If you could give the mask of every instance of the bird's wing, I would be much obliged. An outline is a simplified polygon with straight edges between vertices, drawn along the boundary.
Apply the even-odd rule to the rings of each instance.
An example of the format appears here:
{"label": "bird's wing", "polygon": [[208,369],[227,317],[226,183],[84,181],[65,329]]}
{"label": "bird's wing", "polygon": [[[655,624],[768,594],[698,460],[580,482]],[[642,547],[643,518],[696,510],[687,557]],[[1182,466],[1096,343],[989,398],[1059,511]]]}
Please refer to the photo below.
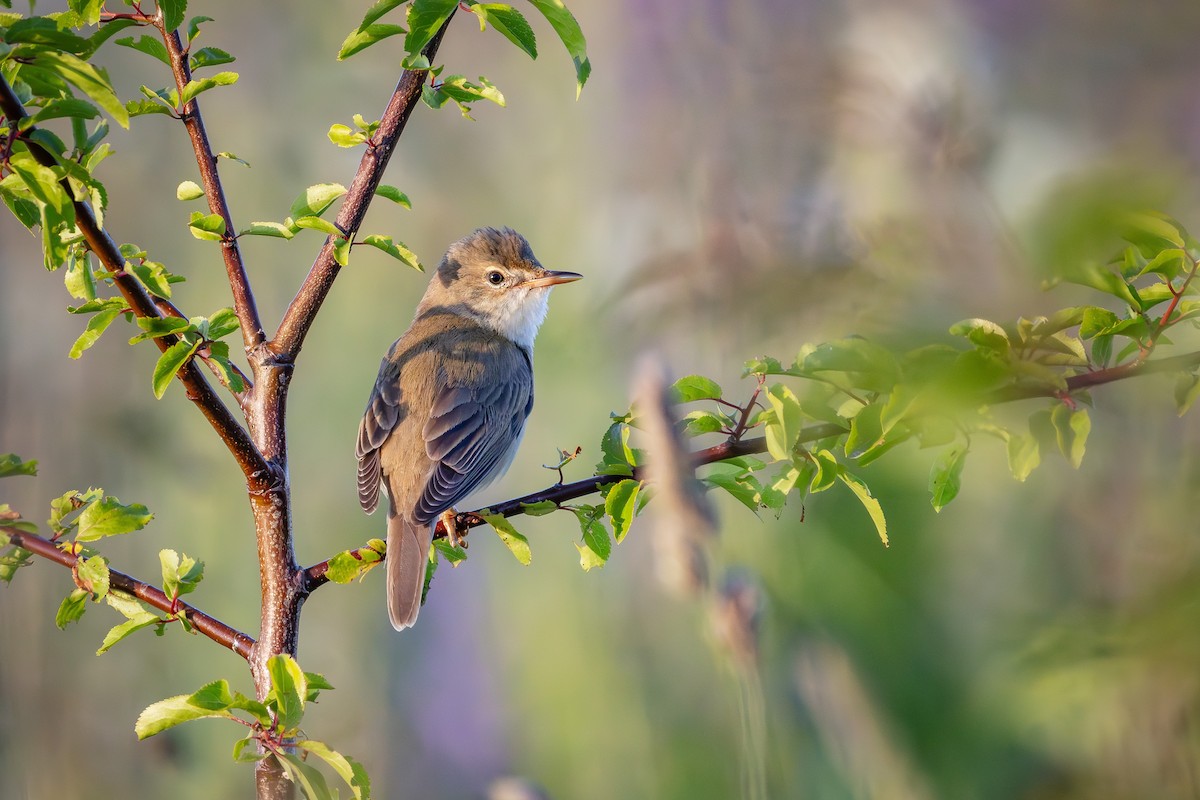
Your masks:
{"label": "bird's wing", "polygon": [[400,389],[398,377],[399,365],[389,358],[384,358],[360,425],[356,447],[358,466],[357,486],[360,504],[367,513],[373,512],[377,506],[381,476],[379,450],[400,419]]}
{"label": "bird's wing", "polygon": [[507,458],[518,443],[533,400],[532,371],[528,355],[513,343],[503,339],[494,339],[493,357],[480,360],[482,371],[469,386],[448,383],[437,390],[423,434],[428,457],[435,463],[413,513],[416,520],[430,521],[491,479],[508,463]]}

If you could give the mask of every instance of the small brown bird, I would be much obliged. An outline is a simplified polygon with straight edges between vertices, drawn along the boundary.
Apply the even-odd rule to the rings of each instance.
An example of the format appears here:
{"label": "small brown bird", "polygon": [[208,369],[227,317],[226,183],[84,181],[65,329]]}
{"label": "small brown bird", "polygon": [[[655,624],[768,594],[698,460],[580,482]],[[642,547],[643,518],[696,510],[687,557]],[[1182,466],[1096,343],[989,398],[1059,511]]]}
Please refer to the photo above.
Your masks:
{"label": "small brown bird", "polygon": [[433,527],[441,517],[449,534],[455,538],[453,506],[506,471],[518,447],[533,403],[532,348],[537,331],[546,316],[550,288],[583,277],[577,273],[545,270],[524,237],[510,229],[481,228],[449,247],[421,300],[410,328],[393,344],[383,361],[360,426],[357,443],[359,501],[368,514],[377,507],[381,481],[388,493],[387,582],[389,617],[397,631],[413,625],[419,613]]}

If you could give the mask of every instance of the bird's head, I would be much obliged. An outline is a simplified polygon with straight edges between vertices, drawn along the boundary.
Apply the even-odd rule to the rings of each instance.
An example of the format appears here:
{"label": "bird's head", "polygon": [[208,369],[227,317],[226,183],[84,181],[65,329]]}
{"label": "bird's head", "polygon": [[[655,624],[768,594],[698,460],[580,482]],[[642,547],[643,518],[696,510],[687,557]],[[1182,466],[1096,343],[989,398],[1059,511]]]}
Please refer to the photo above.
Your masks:
{"label": "bird's head", "polygon": [[480,228],[451,245],[441,262],[422,301],[419,313],[434,307],[442,307],[467,316],[493,329],[527,349],[531,349],[538,329],[546,316],[549,291],[553,286],[577,280],[583,276],[573,272],[547,270],[539,263],[526,239],[511,229]]}

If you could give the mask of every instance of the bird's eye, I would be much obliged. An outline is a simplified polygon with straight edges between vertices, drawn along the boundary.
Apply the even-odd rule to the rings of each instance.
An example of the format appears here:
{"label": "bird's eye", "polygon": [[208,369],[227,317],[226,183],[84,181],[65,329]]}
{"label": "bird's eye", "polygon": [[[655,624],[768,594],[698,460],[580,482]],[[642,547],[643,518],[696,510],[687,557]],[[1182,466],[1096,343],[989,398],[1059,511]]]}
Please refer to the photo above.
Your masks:
{"label": "bird's eye", "polygon": [[499,270],[492,270],[487,273],[486,278],[489,283],[494,286],[498,286],[502,284],[504,280],[504,276]]}

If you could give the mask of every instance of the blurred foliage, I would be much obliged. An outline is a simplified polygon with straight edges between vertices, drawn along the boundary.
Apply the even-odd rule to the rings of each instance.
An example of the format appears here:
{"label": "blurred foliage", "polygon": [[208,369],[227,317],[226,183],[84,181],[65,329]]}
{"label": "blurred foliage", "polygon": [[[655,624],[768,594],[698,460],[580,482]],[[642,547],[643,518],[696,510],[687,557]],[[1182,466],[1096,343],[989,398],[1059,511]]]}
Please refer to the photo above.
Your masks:
{"label": "blurred foliage", "polygon": [[[355,250],[298,369],[292,398],[292,477],[302,563],[365,546],[377,527],[355,510],[351,440],[375,354],[405,325],[420,286],[407,269],[502,208],[507,222],[602,288],[588,298],[560,298],[539,344],[538,399],[529,437],[511,475],[490,490],[488,500],[583,476],[596,458],[611,471],[639,464],[624,380],[635,354],[654,348],[692,377],[675,384],[684,433],[716,440],[757,421],[764,432],[764,458],[748,458],[701,474],[715,508],[695,512],[708,590],[666,600],[652,578],[666,520],[634,517],[648,490],[617,481],[602,503],[522,521],[505,542],[519,559],[483,541],[463,568],[439,571],[421,627],[392,637],[369,577],[364,586],[328,587],[307,608],[302,664],[333,677],[337,700],[306,708],[305,722],[369,766],[377,795],[453,797],[514,785],[500,775],[527,774],[554,797],[1195,797],[1198,639],[1192,624],[1200,550],[1187,520],[1198,477],[1192,417],[1175,418],[1197,395],[1195,375],[1148,376],[1066,393],[1103,372],[1192,351],[1196,247],[1180,224],[1141,209],[1168,208],[1177,219],[1196,220],[1194,59],[1189,56],[1200,14],[1186,3],[1158,13],[1114,3],[629,3],[575,9],[588,35],[586,55],[551,3],[534,3],[566,46],[579,88],[589,82],[578,108],[554,101],[560,71],[528,69],[538,41],[497,4],[475,4],[455,24],[440,56],[462,74],[447,76],[425,99],[432,106],[481,99],[507,102],[505,113],[478,103],[478,125],[418,111],[368,224],[388,231]],[[156,509],[144,535],[202,554],[160,561],[124,537],[104,540],[105,557],[139,575],[195,590],[196,604],[243,630],[254,625],[253,528],[229,459],[177,393],[146,402],[145,384],[121,376],[154,374],[160,396],[181,358],[234,361],[218,340],[233,331],[208,241],[227,233],[174,201],[196,199],[185,141],[161,128],[180,101],[168,89],[139,92],[151,39],[105,49],[107,73],[80,72],[78,91],[120,124],[124,113],[151,113],[128,130],[101,131],[80,96],[41,106],[40,124],[105,176],[71,175],[73,193],[108,209],[103,224],[145,246],[124,252],[142,284],[165,299],[222,310],[134,338],[181,337],[172,363],[98,334],[122,314],[94,295],[105,276],[67,247],[44,248],[90,314],[84,336],[71,324],[45,325],[46,310],[63,305],[58,278],[30,268],[45,260],[40,243],[0,219],[0,450],[37,456],[40,477],[5,481],[13,509],[46,508],[65,488],[101,481],[121,496],[136,496]],[[224,171],[265,319],[275,319],[294,289],[306,229],[329,232],[322,217],[371,130],[380,76],[395,72],[385,15],[399,4],[382,3],[346,38],[327,16],[359,6],[269,10],[212,2],[199,70],[238,61],[241,79],[202,77],[189,92],[202,93],[216,146],[254,166]],[[228,732],[185,725],[140,744],[114,734],[154,700],[240,669],[208,641],[136,637],[98,660],[80,660],[80,641],[102,641],[112,621],[85,614],[68,640],[54,635],[50,613],[71,578],[41,563],[5,589],[0,603],[0,763],[19,797],[210,796],[245,790],[245,775],[228,763]],[[19,154],[4,196],[18,221],[69,233],[58,174],[47,175]],[[148,512],[98,491],[75,493],[58,525],[79,530],[78,518],[148,521]],[[16,47],[41,42],[87,54],[85,44],[30,27]],[[731,393],[747,353],[795,354],[749,364],[745,394]],[[306,697],[295,669],[274,702],[293,707]],[[536,466],[584,445],[584,458],[541,472]],[[107,145],[138,156],[118,166],[96,158]],[[0,471],[26,472],[30,462],[0,461]],[[71,3],[77,14],[99,13],[98,3]],[[504,34],[475,38],[474,21]],[[1065,281],[1047,296],[1026,287]]]}

